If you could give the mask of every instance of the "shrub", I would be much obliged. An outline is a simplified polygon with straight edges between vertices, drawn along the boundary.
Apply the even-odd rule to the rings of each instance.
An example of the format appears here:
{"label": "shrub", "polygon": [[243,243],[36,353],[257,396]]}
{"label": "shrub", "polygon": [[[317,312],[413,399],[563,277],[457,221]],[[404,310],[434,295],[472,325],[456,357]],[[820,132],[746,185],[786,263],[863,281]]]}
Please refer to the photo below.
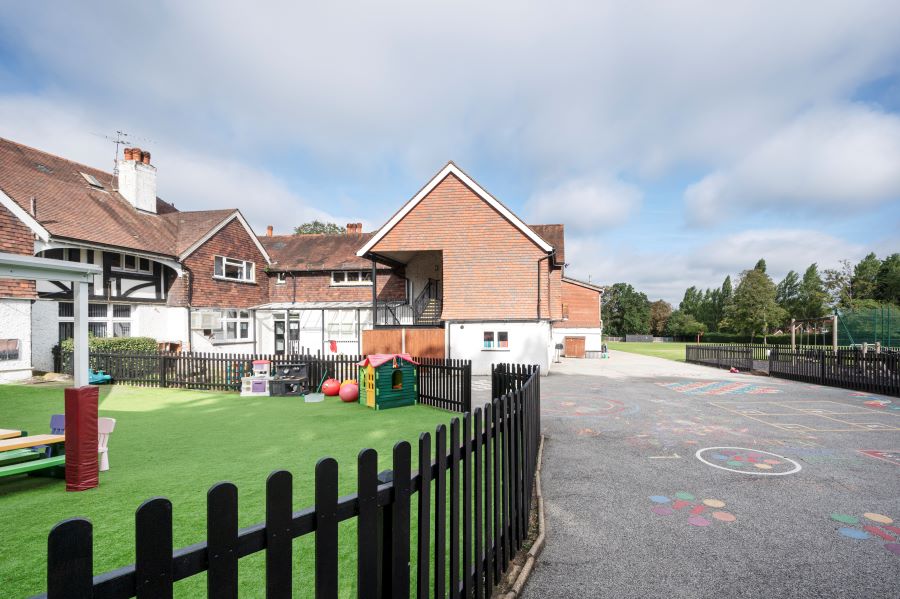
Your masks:
{"label": "shrub", "polygon": [[[119,352],[148,353],[157,353],[158,341],[150,337],[118,337],[110,338],[89,336],[88,345],[90,353]],[[63,352],[72,352],[74,348],[74,343],[73,339],[66,339],[61,344],[61,348]]]}

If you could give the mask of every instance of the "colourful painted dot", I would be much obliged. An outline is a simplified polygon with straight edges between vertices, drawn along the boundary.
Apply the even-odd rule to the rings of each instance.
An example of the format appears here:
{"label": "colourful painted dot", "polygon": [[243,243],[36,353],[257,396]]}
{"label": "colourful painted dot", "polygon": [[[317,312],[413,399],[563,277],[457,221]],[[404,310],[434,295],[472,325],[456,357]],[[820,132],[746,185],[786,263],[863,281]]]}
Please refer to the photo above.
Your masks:
{"label": "colourful painted dot", "polygon": [[665,496],[650,496],[649,499],[655,503],[666,503],[671,502],[669,498]]}
{"label": "colourful painted dot", "polygon": [[845,524],[856,524],[860,521],[855,517],[850,515],[835,513],[831,515],[831,519]]}
{"label": "colourful painted dot", "polygon": [[703,502],[706,506],[714,508],[720,508],[725,506],[725,502],[717,499],[704,499]]}
{"label": "colourful painted dot", "polygon": [[732,460],[725,463],[728,465],[734,467],[741,467],[745,464],[741,463],[743,462],[737,461]]}
{"label": "colourful painted dot", "polygon": [[670,508],[665,506],[656,506],[650,509],[652,512],[658,515],[663,516],[671,515],[675,511]]}
{"label": "colourful painted dot", "polygon": [[727,460],[729,456],[722,454],[717,453],[711,455],[712,458],[718,460]]}
{"label": "colourful painted dot", "polygon": [[869,534],[863,531],[853,528],[846,527],[842,527],[837,531],[842,535],[850,538],[862,540],[871,538]]}
{"label": "colourful painted dot", "polygon": [[688,523],[694,526],[701,526],[699,527],[707,526],[710,524],[709,520],[701,516],[693,515],[688,518]]}
{"label": "colourful painted dot", "polygon": [[730,522],[735,521],[736,517],[732,514],[728,512],[722,511],[716,511],[712,513],[712,517],[718,520],[726,522]]}
{"label": "colourful painted dot", "polygon": [[782,462],[780,460],[772,459],[766,459],[762,461],[767,464],[774,465],[779,464]]}
{"label": "colourful painted dot", "polygon": [[689,493],[685,492],[678,492],[674,495],[679,499],[686,500],[686,501],[690,501],[695,499],[695,496]]}
{"label": "colourful painted dot", "polygon": [[893,519],[881,514],[873,513],[864,513],[863,516],[869,520],[880,523],[885,524],[889,524],[893,523]]}
{"label": "colourful painted dot", "polygon": [[758,464],[754,464],[756,468],[764,470],[767,470],[772,469],[772,466],[768,464],[762,463],[756,463]]}
{"label": "colourful painted dot", "polygon": [[886,543],[884,546],[887,550],[897,555],[900,555],[900,543]]}

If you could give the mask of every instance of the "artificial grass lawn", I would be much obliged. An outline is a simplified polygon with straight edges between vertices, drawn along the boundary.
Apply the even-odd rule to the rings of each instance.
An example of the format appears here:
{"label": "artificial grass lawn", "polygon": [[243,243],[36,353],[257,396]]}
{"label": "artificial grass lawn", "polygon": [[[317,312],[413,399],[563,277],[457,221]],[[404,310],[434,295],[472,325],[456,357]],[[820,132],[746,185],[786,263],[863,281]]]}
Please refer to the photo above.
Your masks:
{"label": "artificial grass lawn", "polygon": [[[379,452],[379,470],[391,468],[391,449],[398,440],[410,441],[413,469],[418,469],[417,451],[418,435],[459,415],[424,406],[413,406],[377,412],[357,404],[344,404],[335,398],[309,404],[295,398],[240,398],[238,394],[115,386],[101,388],[100,415],[117,419],[116,429],[110,438],[110,470],[101,474],[99,489],[67,494],[64,480],[21,476],[0,479],[0,530],[3,534],[0,586],[2,597],[25,597],[45,590],[47,533],[54,524],[68,517],[87,517],[94,525],[94,574],[134,563],[134,511],[144,500],[154,496],[167,496],[173,503],[173,540],[176,548],[199,542],[206,538],[206,491],[216,482],[227,480],[237,484],[239,496],[239,524],[240,528],[265,521],[265,479],[272,470],[285,469],[293,472],[295,510],[314,505],[314,466],[319,457],[332,456],[339,462],[339,495],[355,493],[357,453],[368,446]],[[49,415],[64,412],[62,385],[0,385],[0,427],[25,429],[32,434],[49,432]],[[340,577],[342,598],[356,596],[356,536],[355,519],[340,524]],[[294,597],[313,597],[313,534],[294,541]],[[240,560],[240,597],[264,597],[264,551]],[[193,597],[206,595],[205,574],[176,583],[176,596]],[[411,575],[414,584],[416,551],[414,534],[411,549]],[[411,529],[415,532],[416,500],[413,496]]]}
{"label": "artificial grass lawn", "polygon": [[657,343],[625,342],[608,342],[607,344],[609,349],[644,355],[657,357],[684,362],[685,360],[685,347],[687,343],[679,342]]}

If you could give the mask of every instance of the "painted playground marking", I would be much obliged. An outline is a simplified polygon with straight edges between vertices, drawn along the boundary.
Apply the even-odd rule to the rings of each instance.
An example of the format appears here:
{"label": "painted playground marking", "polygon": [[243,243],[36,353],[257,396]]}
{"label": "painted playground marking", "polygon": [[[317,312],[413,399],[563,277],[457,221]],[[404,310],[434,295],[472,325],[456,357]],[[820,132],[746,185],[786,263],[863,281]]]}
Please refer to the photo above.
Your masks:
{"label": "painted playground marking", "polygon": [[628,405],[621,401],[610,399],[585,400],[581,399],[577,401],[569,400],[561,401],[555,406],[544,404],[541,413],[564,417],[596,417],[629,415],[639,412],[638,404]]}
{"label": "painted playground marking", "polygon": [[[719,469],[746,474],[769,476],[778,476],[792,474],[800,471],[802,467],[798,462],[774,453],[744,448],[732,447],[710,447],[698,450],[695,454],[696,458],[705,464]],[[707,454],[710,460],[705,459],[704,454]]]}
{"label": "painted playground marking", "polygon": [[877,538],[884,542],[884,548],[896,555],[900,555],[900,527],[894,526],[894,520],[888,516],[878,513],[869,512],[862,514],[862,518],[851,515],[836,513],[830,515],[831,520],[846,525],[837,529],[838,533],[845,537],[857,540],[868,540]]}
{"label": "painted playground marking", "polygon": [[720,382],[694,381],[686,383],[677,382],[669,383],[656,383],[658,385],[680,393],[692,395],[724,395],[747,394],[753,395],[760,394],[771,394],[782,393],[779,389],[749,383],[729,382]]}
{"label": "painted playground marking", "polygon": [[700,527],[709,526],[714,519],[723,522],[732,522],[736,520],[735,515],[721,509],[725,506],[725,502],[718,499],[708,498],[700,500],[690,493],[681,491],[674,494],[674,498],[658,495],[648,497],[655,505],[650,510],[655,514],[661,516],[668,516],[683,508],[692,508],[687,513],[687,523],[693,526]]}
{"label": "painted playground marking", "polygon": [[882,460],[895,465],[900,466],[900,450],[857,450],[861,453],[869,457]]}
{"label": "painted playground marking", "polygon": [[779,429],[794,432],[851,432],[874,431],[893,431],[900,430],[900,415],[892,412],[877,411],[843,403],[825,400],[810,400],[806,401],[731,402],[727,403],[709,402],[714,406]]}

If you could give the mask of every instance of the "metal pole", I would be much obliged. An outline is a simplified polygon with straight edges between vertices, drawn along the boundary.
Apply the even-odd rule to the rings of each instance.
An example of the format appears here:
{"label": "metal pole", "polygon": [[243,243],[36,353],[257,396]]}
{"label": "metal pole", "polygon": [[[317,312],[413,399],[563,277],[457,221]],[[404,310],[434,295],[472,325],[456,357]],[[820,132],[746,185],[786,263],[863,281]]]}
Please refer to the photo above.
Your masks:
{"label": "metal pole", "polygon": [[838,344],[838,315],[834,313],[833,317],[832,330],[832,341],[833,351],[837,352]]}
{"label": "metal pole", "polygon": [[73,370],[74,384],[75,388],[87,386],[89,382],[88,370],[89,366],[88,355],[88,285],[87,281],[75,281],[73,285],[74,317],[74,337]]}
{"label": "metal pole", "polygon": [[791,346],[792,350],[796,350],[796,343],[795,324],[795,320],[793,317],[791,320]]}

